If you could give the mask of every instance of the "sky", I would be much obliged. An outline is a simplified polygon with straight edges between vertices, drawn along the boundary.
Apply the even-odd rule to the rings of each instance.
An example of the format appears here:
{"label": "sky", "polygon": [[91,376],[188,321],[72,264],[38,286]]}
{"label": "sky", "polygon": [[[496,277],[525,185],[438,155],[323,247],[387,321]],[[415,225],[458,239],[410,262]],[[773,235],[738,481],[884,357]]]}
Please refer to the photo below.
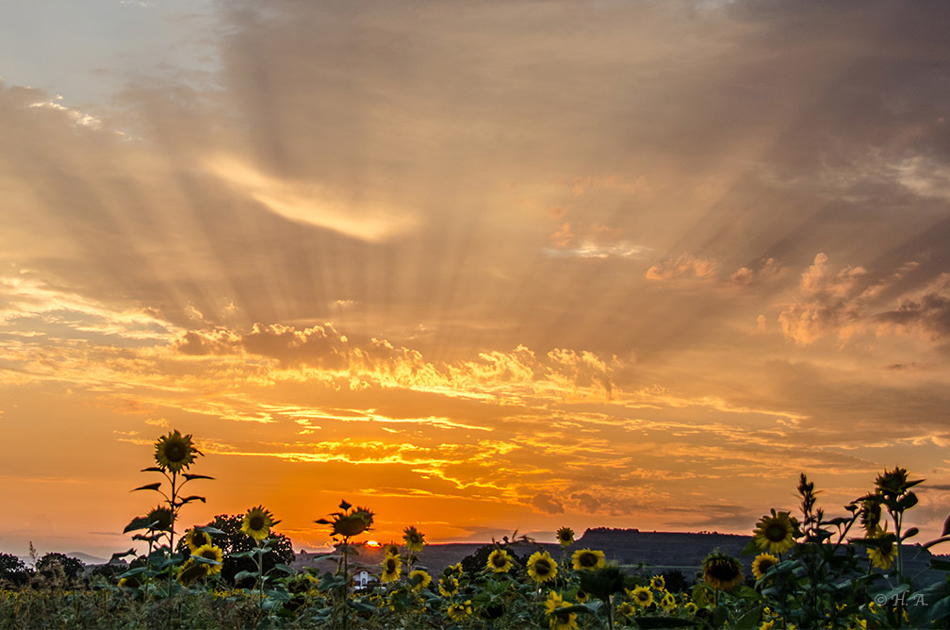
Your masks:
{"label": "sky", "polygon": [[187,486],[208,500],[182,509],[184,527],[263,504],[299,550],[328,543],[323,519],[344,499],[377,514],[370,537],[385,542],[415,524],[431,542],[488,541],[516,531],[551,541],[559,526],[748,533],[771,508],[796,512],[799,473],[814,481],[829,517],[872,488],[876,474],[899,465],[925,481],[906,523],[921,528],[920,541],[937,537],[950,509],[950,88],[950,4],[885,2],[514,0],[500,3],[420,1],[8,0],[0,4],[0,276],[0,550],[108,554],[130,548],[124,525],[157,504],[158,495],[130,490],[159,479],[149,472],[155,440],[174,429],[192,435],[202,454],[190,471],[215,477]]}

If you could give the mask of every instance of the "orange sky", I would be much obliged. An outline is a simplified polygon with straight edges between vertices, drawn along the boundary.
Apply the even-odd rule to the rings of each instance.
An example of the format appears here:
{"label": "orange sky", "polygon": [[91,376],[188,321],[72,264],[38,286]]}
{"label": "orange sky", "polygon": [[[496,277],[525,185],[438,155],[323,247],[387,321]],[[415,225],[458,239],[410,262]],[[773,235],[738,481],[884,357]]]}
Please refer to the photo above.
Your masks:
{"label": "orange sky", "polygon": [[934,538],[948,513],[950,410],[950,91],[946,4],[746,2],[574,3],[213,2],[94,0],[82,7],[64,0],[40,7],[13,2],[0,7],[0,414],[5,456],[0,462],[0,551],[83,551],[104,555],[129,548],[125,524],[154,505],[154,497],[128,491],[150,481],[151,443],[172,428],[192,435],[204,453],[192,471],[217,477],[191,488],[208,499],[183,511],[185,525],[264,504],[299,548],[325,544],[324,528],[313,523],[345,500],[377,512],[375,540],[389,540],[413,523],[432,541],[485,540],[518,531],[549,540],[560,526],[749,532],[769,508],[798,510],[794,487],[801,471],[814,480],[829,516],[871,488],[876,473],[899,464],[926,481],[908,522]]}

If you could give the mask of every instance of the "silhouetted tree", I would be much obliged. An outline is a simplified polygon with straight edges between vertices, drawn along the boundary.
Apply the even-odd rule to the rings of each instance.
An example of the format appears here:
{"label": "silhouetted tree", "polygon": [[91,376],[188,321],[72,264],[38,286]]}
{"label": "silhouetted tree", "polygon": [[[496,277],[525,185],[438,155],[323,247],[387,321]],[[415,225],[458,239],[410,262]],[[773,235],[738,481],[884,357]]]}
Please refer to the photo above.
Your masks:
{"label": "silhouetted tree", "polygon": [[23,586],[29,581],[34,572],[19,558],[13,554],[0,553],[0,582],[6,581],[16,586]]}
{"label": "silhouetted tree", "polygon": [[61,580],[72,581],[78,579],[83,573],[85,566],[79,559],[69,557],[61,553],[51,553],[46,554],[36,562],[36,571],[41,575],[48,580]]}

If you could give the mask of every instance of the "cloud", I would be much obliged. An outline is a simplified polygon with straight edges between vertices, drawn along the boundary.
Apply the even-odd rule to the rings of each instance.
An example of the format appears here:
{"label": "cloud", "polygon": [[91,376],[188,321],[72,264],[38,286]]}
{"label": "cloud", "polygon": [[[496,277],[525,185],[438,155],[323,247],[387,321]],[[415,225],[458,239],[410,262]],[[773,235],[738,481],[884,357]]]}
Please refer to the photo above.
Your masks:
{"label": "cloud", "polygon": [[712,259],[703,259],[694,257],[688,254],[684,254],[674,259],[668,259],[650,267],[647,271],[645,277],[650,280],[662,281],[679,280],[710,280],[714,278],[717,268],[717,262]]}
{"label": "cloud", "polygon": [[547,493],[537,493],[531,500],[531,505],[540,512],[548,514],[562,514],[566,511],[561,501],[556,498],[553,494]]}

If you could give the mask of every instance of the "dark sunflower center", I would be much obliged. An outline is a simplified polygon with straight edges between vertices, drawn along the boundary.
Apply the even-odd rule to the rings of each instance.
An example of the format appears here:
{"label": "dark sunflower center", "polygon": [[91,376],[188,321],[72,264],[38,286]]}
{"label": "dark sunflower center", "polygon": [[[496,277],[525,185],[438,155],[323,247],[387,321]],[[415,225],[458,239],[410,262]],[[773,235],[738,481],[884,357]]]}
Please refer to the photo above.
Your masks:
{"label": "dark sunflower center", "polygon": [[709,574],[715,579],[726,582],[735,579],[737,576],[736,568],[730,562],[722,561],[713,561],[709,568]]}
{"label": "dark sunflower center", "polygon": [[396,563],[395,559],[389,558],[391,559],[387,559],[386,566],[387,573],[388,572],[394,572],[396,569]]}
{"label": "dark sunflower center", "polygon": [[649,593],[643,591],[639,591],[641,592],[638,592],[637,597],[640,601],[644,601],[642,602],[648,601],[649,597]]}
{"label": "dark sunflower center", "polygon": [[500,567],[505,566],[506,562],[505,556],[497,555],[493,559],[493,566]]}
{"label": "dark sunflower center", "polygon": [[546,560],[539,560],[535,565],[535,572],[540,575],[548,575],[551,571],[551,567]]}
{"label": "dark sunflower center", "polygon": [[216,560],[216,555],[214,551],[210,549],[203,551],[201,555],[204,559]]}
{"label": "dark sunflower center", "polygon": [[788,531],[782,523],[778,522],[773,522],[768,525],[765,531],[765,537],[772,542],[781,542],[787,537]]}
{"label": "dark sunflower center", "polygon": [[265,521],[263,517],[258,515],[255,515],[250,518],[249,522],[249,526],[251,530],[257,531],[263,529],[265,525]]}
{"label": "dark sunflower center", "polygon": [[591,567],[596,566],[597,562],[597,557],[595,554],[591,554],[587,553],[580,556],[579,561],[580,565],[586,567]]}
{"label": "dark sunflower center", "polygon": [[570,622],[570,618],[571,612],[563,612],[557,611],[555,614],[559,623],[566,624]]}
{"label": "dark sunflower center", "polygon": [[775,565],[775,562],[770,559],[766,559],[759,563],[759,571],[763,573],[766,572],[770,568]]}
{"label": "dark sunflower center", "polygon": [[187,448],[182,442],[172,442],[165,446],[165,457],[171,462],[179,462],[185,459],[187,455]]}

